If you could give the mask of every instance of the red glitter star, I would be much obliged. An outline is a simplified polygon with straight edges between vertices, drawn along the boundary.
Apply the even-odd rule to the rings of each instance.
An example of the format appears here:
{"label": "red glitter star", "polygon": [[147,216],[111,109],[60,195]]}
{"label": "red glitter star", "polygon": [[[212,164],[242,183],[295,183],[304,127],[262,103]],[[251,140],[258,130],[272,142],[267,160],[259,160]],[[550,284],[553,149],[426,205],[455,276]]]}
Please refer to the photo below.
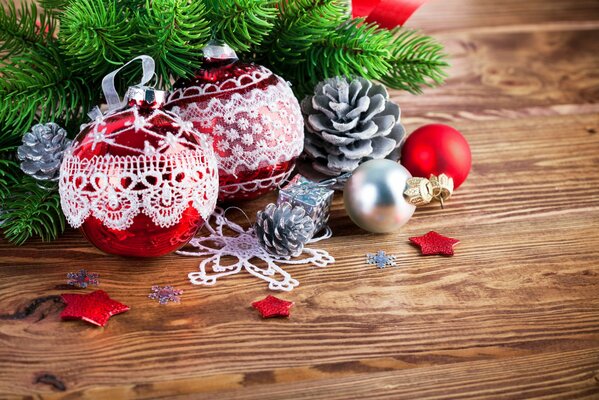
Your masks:
{"label": "red glitter star", "polygon": [[411,237],[409,240],[420,247],[422,255],[442,255],[451,256],[455,253],[453,247],[459,243],[459,240],[441,235],[433,231],[430,231],[425,235],[417,237]]}
{"label": "red glitter star", "polygon": [[98,290],[88,294],[62,294],[61,297],[66,304],[66,308],[62,312],[60,316],[63,320],[80,319],[98,326],[105,326],[109,318],[114,315],[122,313],[129,310],[129,307],[119,302],[110,299],[107,293],[101,290]]}
{"label": "red glitter star", "polygon": [[261,314],[263,318],[282,317],[289,317],[290,313],[290,309],[294,304],[293,302],[289,302],[270,295],[262,300],[252,303],[252,307],[256,308]]}

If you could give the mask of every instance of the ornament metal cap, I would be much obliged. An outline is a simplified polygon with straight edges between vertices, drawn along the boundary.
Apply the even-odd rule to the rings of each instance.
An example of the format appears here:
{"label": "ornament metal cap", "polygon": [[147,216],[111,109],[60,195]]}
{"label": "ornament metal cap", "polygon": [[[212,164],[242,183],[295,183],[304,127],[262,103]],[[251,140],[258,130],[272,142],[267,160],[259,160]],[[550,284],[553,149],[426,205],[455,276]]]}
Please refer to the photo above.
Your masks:
{"label": "ornament metal cap", "polygon": [[212,60],[232,60],[237,61],[238,57],[235,51],[227,44],[225,42],[213,39],[208,42],[208,43],[203,49],[204,58]]}
{"label": "ornament metal cap", "polygon": [[128,103],[131,101],[138,103],[147,103],[153,107],[159,107],[163,106],[166,102],[168,95],[167,91],[158,90],[152,87],[144,86],[130,86],[125,96],[125,102]]}
{"label": "ornament metal cap", "polygon": [[404,195],[409,203],[416,206],[420,206],[425,205],[431,202],[433,198],[433,188],[430,181],[426,178],[412,177],[407,180]]}
{"label": "ornament metal cap", "polygon": [[453,193],[454,187],[454,183],[453,179],[444,174],[440,174],[439,176],[431,175],[429,179],[431,185],[433,190],[432,193],[434,198],[441,202],[442,207],[443,206],[443,202],[449,199]]}
{"label": "ornament metal cap", "polygon": [[440,176],[432,175],[428,179],[419,177],[414,177],[407,180],[404,195],[408,202],[416,206],[422,206],[430,203],[431,201],[436,200],[440,202],[442,207],[444,206],[444,202],[450,198],[454,189],[454,184],[453,179],[444,174],[438,175]]}

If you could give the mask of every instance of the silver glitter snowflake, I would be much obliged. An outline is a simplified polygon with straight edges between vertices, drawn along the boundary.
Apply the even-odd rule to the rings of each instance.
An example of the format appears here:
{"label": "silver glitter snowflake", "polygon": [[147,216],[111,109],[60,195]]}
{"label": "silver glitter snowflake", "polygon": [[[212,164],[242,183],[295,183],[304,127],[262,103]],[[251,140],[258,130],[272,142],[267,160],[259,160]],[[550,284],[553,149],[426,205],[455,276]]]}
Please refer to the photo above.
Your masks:
{"label": "silver glitter snowflake", "polygon": [[171,286],[151,286],[152,293],[147,296],[151,299],[156,300],[161,304],[166,304],[169,302],[180,303],[180,297],[183,293],[183,290],[178,290]]}
{"label": "silver glitter snowflake", "polygon": [[367,253],[367,264],[373,265],[377,265],[378,268],[384,268],[388,266],[397,266],[396,261],[396,256],[388,255],[383,251],[379,251],[375,254]]}

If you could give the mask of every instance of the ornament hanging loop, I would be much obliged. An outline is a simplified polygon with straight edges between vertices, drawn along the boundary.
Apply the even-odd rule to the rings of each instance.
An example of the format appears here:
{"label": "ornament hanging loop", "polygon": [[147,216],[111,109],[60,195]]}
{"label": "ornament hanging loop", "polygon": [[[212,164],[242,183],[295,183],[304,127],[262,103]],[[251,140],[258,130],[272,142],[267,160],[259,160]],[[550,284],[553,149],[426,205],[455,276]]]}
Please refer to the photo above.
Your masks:
{"label": "ornament hanging loop", "polygon": [[139,86],[143,86],[150,82],[155,75],[155,62],[153,58],[147,55],[142,55],[132,59],[121,67],[111,72],[103,78],[102,85],[103,92],[108,106],[109,112],[124,107],[124,100],[121,100],[120,96],[117,91],[115,85],[115,77],[120,71],[135,61],[141,60],[143,74]]}

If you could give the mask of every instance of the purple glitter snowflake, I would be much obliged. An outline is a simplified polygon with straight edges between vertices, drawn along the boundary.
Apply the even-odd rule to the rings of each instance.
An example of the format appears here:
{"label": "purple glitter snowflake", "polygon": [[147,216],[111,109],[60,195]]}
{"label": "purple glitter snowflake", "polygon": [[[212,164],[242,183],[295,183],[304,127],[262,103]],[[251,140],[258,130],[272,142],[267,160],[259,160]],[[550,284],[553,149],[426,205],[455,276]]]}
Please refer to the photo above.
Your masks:
{"label": "purple glitter snowflake", "polygon": [[161,304],[167,304],[169,301],[177,303],[180,303],[180,297],[183,293],[183,290],[178,290],[171,286],[151,286],[152,293],[148,296],[150,299],[157,300]]}
{"label": "purple glitter snowflake", "polygon": [[67,284],[73,286],[81,288],[86,288],[90,285],[98,286],[99,284],[98,277],[100,276],[96,273],[90,273],[85,270],[86,269],[82,269],[76,272],[67,273]]}

